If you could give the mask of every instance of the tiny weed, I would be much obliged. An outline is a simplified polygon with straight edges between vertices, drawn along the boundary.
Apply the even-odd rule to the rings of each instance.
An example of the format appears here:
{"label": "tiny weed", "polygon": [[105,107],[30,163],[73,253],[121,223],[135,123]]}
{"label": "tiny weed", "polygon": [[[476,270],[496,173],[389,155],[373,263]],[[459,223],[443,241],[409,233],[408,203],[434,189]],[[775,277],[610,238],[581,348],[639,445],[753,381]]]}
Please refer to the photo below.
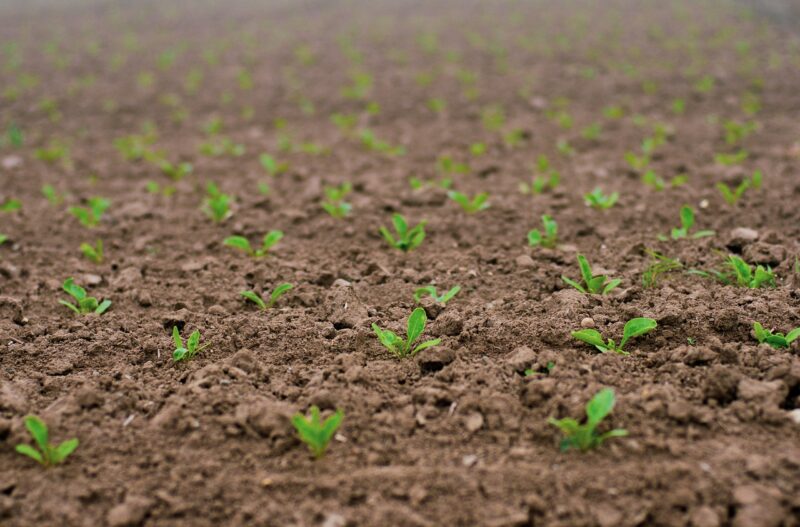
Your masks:
{"label": "tiny weed", "polygon": [[652,250],[646,250],[647,254],[652,258],[651,262],[645,270],[642,279],[642,284],[644,288],[650,288],[656,286],[661,276],[676,271],[682,270],[684,266],[679,260],[671,258]]}
{"label": "tiny weed", "polygon": [[776,287],[775,277],[773,272],[769,266],[765,267],[759,265],[754,269],[740,257],[735,255],[730,255],[725,262],[726,269],[722,271],[715,270],[705,271],[693,269],[688,272],[691,274],[713,278],[726,285],[734,285],[740,287],[745,287],[753,289],[763,287]]}

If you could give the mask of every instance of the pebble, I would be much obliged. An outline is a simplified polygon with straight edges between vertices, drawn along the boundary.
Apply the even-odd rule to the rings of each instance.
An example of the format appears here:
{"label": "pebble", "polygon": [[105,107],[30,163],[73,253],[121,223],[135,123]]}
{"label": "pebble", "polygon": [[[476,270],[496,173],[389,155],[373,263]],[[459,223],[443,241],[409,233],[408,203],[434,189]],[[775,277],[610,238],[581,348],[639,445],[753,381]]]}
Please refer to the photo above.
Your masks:
{"label": "pebble", "polygon": [[595,326],[595,322],[592,318],[588,317],[586,317],[582,319],[580,324],[582,328],[594,328]]}

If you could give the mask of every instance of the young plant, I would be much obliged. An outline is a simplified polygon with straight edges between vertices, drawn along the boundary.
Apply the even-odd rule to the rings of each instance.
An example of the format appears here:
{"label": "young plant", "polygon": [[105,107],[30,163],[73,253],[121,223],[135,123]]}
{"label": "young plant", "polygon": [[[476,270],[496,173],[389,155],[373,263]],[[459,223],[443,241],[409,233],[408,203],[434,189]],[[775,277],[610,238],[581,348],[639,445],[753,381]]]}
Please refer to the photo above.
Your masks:
{"label": "young plant", "polygon": [[584,286],[570,279],[563,275],[561,277],[564,282],[573,287],[582,293],[587,294],[607,294],[621,283],[621,279],[615,279],[609,280],[605,275],[593,275],[589,261],[582,255],[578,255],[577,258]]}
{"label": "young plant", "polygon": [[785,335],[782,333],[774,333],[770,330],[765,328],[758,322],[754,322],[754,334],[759,343],[766,343],[770,345],[774,348],[789,348],[792,342],[800,338],[800,327],[794,329]]}
{"label": "young plant", "polygon": [[332,415],[322,421],[320,415],[320,409],[315,405],[310,407],[310,411],[311,415],[310,419],[301,413],[295,414],[292,418],[292,423],[298,433],[299,438],[308,446],[315,458],[319,459],[323,456],[330,441],[341,424],[344,417],[343,411],[339,409]]}
{"label": "young plant", "polygon": [[103,251],[103,244],[102,240],[98,239],[94,246],[88,243],[81,243],[80,249],[84,256],[92,262],[96,264],[102,263],[104,254]]}
{"label": "young plant", "polygon": [[642,282],[643,288],[650,288],[656,286],[660,277],[665,274],[677,271],[682,270],[684,266],[679,260],[670,258],[658,252],[650,250],[645,251],[651,256],[652,260],[645,270],[642,277]]}
{"label": "young plant", "polygon": [[405,252],[415,249],[422,243],[425,237],[425,232],[424,227],[427,222],[423,221],[409,230],[406,219],[401,214],[393,214],[392,219],[397,238],[394,237],[386,227],[380,227],[379,232],[387,242],[391,246]]}
{"label": "young plant", "polygon": [[488,202],[489,194],[485,192],[478,194],[471,198],[464,194],[456,191],[451,191],[447,193],[449,198],[459,204],[466,213],[471,214],[487,209],[491,206]]}
{"label": "young plant", "polygon": [[274,306],[281,296],[293,288],[293,285],[289,283],[282,283],[275,288],[270,294],[268,302],[265,302],[258,294],[253,291],[243,291],[239,294],[246,299],[251,301],[254,303],[263,311]]}
{"label": "young plant", "polygon": [[94,313],[100,315],[104,313],[111,306],[112,302],[106,299],[100,302],[95,298],[87,296],[86,290],[74,283],[74,279],[70,277],[63,283],[62,287],[65,292],[74,298],[75,304],[59,299],[59,303],[67,307],[78,314],[87,314]]}
{"label": "young plant", "polygon": [[719,153],[715,154],[714,159],[716,163],[726,166],[730,166],[739,164],[744,162],[748,158],[749,154],[747,150],[742,149],[736,152],[728,154],[726,153]]}
{"label": "young plant", "polygon": [[[680,213],[681,227],[677,228],[673,228],[670,235],[673,240],[686,239],[684,238],[698,239],[715,235],[714,230],[702,230],[689,234],[689,230],[694,226],[695,219],[694,211],[687,205],[681,206]],[[658,235],[658,239],[662,241],[666,241],[670,238],[663,234]]]}
{"label": "young plant", "polygon": [[0,204],[0,212],[16,212],[22,208],[22,202],[17,199],[9,199],[4,202]]}
{"label": "young plant", "polygon": [[51,443],[49,437],[49,431],[47,425],[38,417],[34,415],[30,415],[24,418],[24,423],[26,428],[35,442],[39,449],[27,444],[20,444],[15,447],[17,453],[30,457],[45,467],[51,467],[61,463],[79,446],[79,440],[75,438],[67,440],[57,445]]}
{"label": "young plant", "polygon": [[765,267],[759,265],[754,269],[740,257],[735,255],[730,255],[725,263],[727,269],[722,271],[714,270],[709,271],[695,270],[690,270],[690,274],[695,274],[701,276],[714,278],[726,285],[734,285],[753,289],[763,287],[776,287],[775,277],[773,272],[769,266]]}
{"label": "young plant", "polygon": [[180,334],[180,332],[177,326],[173,326],[172,337],[176,348],[173,353],[173,361],[178,362],[190,360],[209,345],[207,344],[200,345],[200,340],[201,336],[199,330],[193,331],[185,343]]}
{"label": "young plant", "polygon": [[223,242],[224,245],[243,251],[249,256],[256,258],[267,256],[269,252],[283,237],[284,233],[279,230],[271,230],[263,237],[262,246],[258,249],[253,249],[248,239],[242,236],[233,236],[226,238]]}
{"label": "young plant", "polygon": [[69,213],[76,217],[83,226],[90,228],[96,227],[99,223],[104,213],[110,206],[111,202],[107,199],[99,197],[88,198],[86,207],[74,206],[68,209]]}
{"label": "young plant", "polygon": [[571,336],[581,341],[594,346],[603,353],[613,352],[623,355],[629,355],[624,349],[625,344],[631,339],[649,332],[657,327],[657,323],[654,319],[648,318],[635,318],[628,321],[625,325],[623,331],[623,337],[618,346],[612,338],[604,341],[602,335],[597,331],[593,329],[583,329],[571,332]]}
{"label": "young plant", "polygon": [[203,208],[205,213],[215,222],[220,222],[226,219],[232,215],[232,211],[230,209],[230,205],[233,200],[232,196],[222,193],[215,183],[209,182],[207,185],[207,196],[204,202]]}
{"label": "young plant", "polygon": [[352,191],[352,186],[348,181],[338,186],[328,186],[324,187],[325,198],[322,203],[323,209],[335,218],[342,218],[348,215],[352,209],[351,205],[345,201],[345,197]]}
{"label": "young plant", "polygon": [[59,194],[53,186],[49,184],[44,184],[41,189],[42,194],[48,201],[52,205],[57,206],[62,203],[64,198]]}
{"label": "young plant", "polygon": [[427,348],[437,345],[442,341],[439,338],[426,341],[414,347],[414,343],[421,335],[425,329],[427,318],[426,312],[422,307],[418,307],[412,312],[407,321],[407,335],[405,340],[390,330],[382,330],[377,324],[373,323],[372,328],[382,345],[398,358],[412,357],[417,353]]}
{"label": "young plant", "polygon": [[579,424],[576,420],[569,418],[556,419],[552,417],[548,419],[548,423],[558,427],[565,436],[560,443],[560,450],[565,451],[571,449],[576,449],[584,452],[599,446],[608,438],[628,436],[628,432],[623,429],[615,429],[601,434],[597,432],[597,427],[613,409],[615,402],[615,395],[612,389],[603,388],[586,404],[586,411],[587,419],[585,424]]}
{"label": "young plant", "polygon": [[657,175],[654,170],[648,170],[642,177],[642,182],[658,191],[661,191],[670,186],[674,188],[680,187],[688,182],[688,176],[684,174],[677,175],[668,182],[663,178]]}
{"label": "young plant", "polygon": [[4,234],[0,234],[0,246],[8,240],[8,236]]}
{"label": "young plant", "polygon": [[619,193],[615,192],[606,196],[600,188],[595,188],[592,192],[584,195],[586,205],[600,210],[609,209],[615,205],[619,198]]}
{"label": "young plant", "polygon": [[736,205],[739,200],[749,188],[760,189],[762,182],[762,175],[760,171],[756,171],[751,177],[744,180],[734,189],[733,189],[723,182],[718,183],[716,186],[722,195],[723,199],[730,205]]}
{"label": "young plant", "polygon": [[444,305],[456,295],[461,289],[461,287],[457,285],[452,288],[441,295],[438,295],[436,287],[433,284],[428,286],[422,287],[416,289],[414,295],[414,299],[418,304],[423,296],[428,295],[437,303]]}
{"label": "young plant", "polygon": [[544,234],[537,229],[529,231],[527,237],[529,246],[534,247],[554,248],[557,244],[557,222],[548,215],[543,215],[542,219]]}

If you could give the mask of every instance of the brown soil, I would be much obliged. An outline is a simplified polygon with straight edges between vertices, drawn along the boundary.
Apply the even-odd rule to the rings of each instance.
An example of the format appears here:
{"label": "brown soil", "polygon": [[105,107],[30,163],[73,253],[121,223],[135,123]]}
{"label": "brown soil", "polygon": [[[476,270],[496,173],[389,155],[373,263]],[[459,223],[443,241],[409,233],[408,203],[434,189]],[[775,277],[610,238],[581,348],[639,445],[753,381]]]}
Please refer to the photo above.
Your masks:
{"label": "brown soil", "polygon": [[[26,134],[23,147],[3,146],[0,200],[19,198],[23,210],[0,214],[0,312],[0,525],[81,525],[568,526],[800,526],[800,361],[797,344],[785,351],[758,344],[750,332],[754,320],[784,332],[800,325],[800,281],[793,267],[799,250],[800,56],[796,40],[753,15],[721,2],[434,2],[192,2],[82,3],[43,10],[20,2],[2,7],[0,34],[20,52],[6,46],[2,86],[17,87],[27,73],[40,83],[4,94],[1,126],[15,122]],[[719,265],[718,250],[774,267],[777,288],[749,290],[677,272],[650,289],[641,286],[650,247],[700,269]],[[431,283],[464,288],[444,309],[429,304],[428,338],[442,337],[442,344],[408,360],[396,360],[379,345],[370,324],[399,329],[414,306],[414,289]],[[603,427],[623,427],[631,434],[587,453],[558,451],[559,431],[545,422],[549,416],[584,418],[583,405],[601,386],[615,389],[618,405]],[[151,162],[123,160],[113,140],[140,132],[147,121],[158,131],[154,147],[195,166],[170,198],[147,192],[146,182],[171,183]],[[32,412],[46,420],[56,441],[77,436],[82,444],[64,464],[46,471],[13,450],[28,439],[21,419]],[[347,414],[325,458],[316,462],[296,437],[288,417],[313,405]],[[414,192],[408,178],[439,179],[435,160],[444,154],[471,165],[470,173],[454,175],[454,188],[469,194],[490,191],[490,209],[468,216],[438,188]],[[620,335],[625,321],[638,315],[656,318],[659,329],[628,344],[630,355],[600,354],[569,337],[587,316],[606,336]],[[651,162],[661,177],[689,174],[689,184],[659,192],[643,184],[622,157],[638,148],[660,122],[673,131]],[[377,233],[395,211],[428,224],[425,243],[408,255],[389,248]],[[559,276],[577,277],[576,252],[624,283],[609,296],[586,296],[564,286]],[[68,276],[114,304],[105,315],[79,317],[58,304]],[[401,157],[374,152],[330,122],[333,113],[353,114],[380,139],[407,149]],[[737,151],[725,142],[721,123],[731,119],[760,125],[743,143],[750,157],[733,168],[714,163],[714,153]],[[269,258],[250,259],[220,243],[234,233],[256,240],[271,228],[286,234]],[[547,155],[563,177],[558,189],[533,197],[519,193],[540,153]],[[188,363],[173,364],[170,330],[173,325],[199,330],[210,347]],[[675,226],[683,203],[696,209],[698,228],[716,230],[713,238],[661,243],[655,237]],[[210,118],[221,117],[223,135],[246,147],[244,155],[203,156],[198,150]],[[233,216],[219,225],[200,210],[207,180],[236,197]],[[351,217],[335,220],[320,208],[324,184],[353,183]],[[92,196],[104,196],[114,203],[95,230],[86,230],[65,209]],[[525,236],[544,213],[558,220],[561,248],[529,249]],[[765,183],[732,208],[717,193],[716,182],[736,183],[759,168]],[[240,290],[268,291],[284,280],[296,287],[264,314],[238,296]],[[357,61],[375,80],[363,101],[342,96]],[[582,196],[596,186],[622,193],[618,206],[604,212],[585,207]],[[71,164],[38,160],[34,152],[56,138],[69,146]],[[81,257],[78,245],[102,238],[107,260],[98,266]],[[289,133],[294,143],[313,142],[328,149],[320,154],[281,151],[280,136]],[[486,107],[502,105],[507,119],[498,133],[481,124]],[[288,164],[287,172],[270,179],[258,163],[263,151]],[[574,126],[565,129],[548,117],[565,98]],[[39,191],[49,183],[67,198],[53,207]],[[580,130],[597,121],[604,127],[597,140],[585,139]],[[203,73],[196,94],[185,89],[192,70]],[[694,88],[705,74],[716,81],[708,94]],[[762,107],[752,118],[741,108],[755,96]],[[521,129],[520,144],[508,146],[502,134]],[[159,56],[177,49],[173,66],[159,67]],[[555,148],[562,138],[576,150],[570,158]],[[479,141],[488,147],[483,156],[471,156],[469,146]],[[252,89],[239,85],[242,67],[252,74]],[[621,106],[622,119],[604,117],[608,105]],[[434,97],[446,102],[440,114],[427,106]],[[671,111],[678,98],[686,100],[683,115]],[[370,100],[380,104],[377,116],[364,110]],[[272,188],[266,197],[256,190],[262,180]]]}

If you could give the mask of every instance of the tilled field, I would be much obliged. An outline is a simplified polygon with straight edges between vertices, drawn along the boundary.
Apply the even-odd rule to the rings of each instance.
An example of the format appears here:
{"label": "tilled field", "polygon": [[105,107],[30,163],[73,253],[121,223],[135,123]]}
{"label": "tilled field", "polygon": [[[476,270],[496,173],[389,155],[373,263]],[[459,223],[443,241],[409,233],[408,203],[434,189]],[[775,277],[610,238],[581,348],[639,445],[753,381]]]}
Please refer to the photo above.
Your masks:
{"label": "tilled field", "polygon": [[[7,526],[535,526],[798,526],[800,519],[800,347],[758,343],[754,322],[783,335],[800,325],[800,123],[800,45],[796,37],[733,2],[440,1],[172,2],[69,2],[47,7],[19,2],[0,7],[0,127],[0,414],[0,525]],[[586,451],[558,449],[564,435],[547,418],[585,419],[585,404],[603,388],[613,389],[617,405],[597,429],[629,432]],[[441,343],[401,360],[380,344],[372,324],[404,336],[416,289],[433,284],[441,294],[457,284],[462,290],[445,304],[421,298],[428,322],[420,341],[440,338]],[[23,420],[31,414],[44,420],[55,443],[77,437],[79,446],[63,463],[46,469],[14,449],[32,441]],[[314,405],[327,417],[340,408],[345,416],[324,457],[315,460],[290,421]],[[654,320],[658,327],[625,343],[626,354],[604,353],[570,335],[583,327],[619,342],[626,321],[641,316]],[[378,232],[395,214],[424,225],[426,239],[407,253],[390,246]],[[70,276],[94,298],[113,302],[105,313],[80,315],[58,303],[72,299],[61,287]],[[622,281],[606,294],[583,294],[560,277],[579,281],[578,254],[587,257],[593,273]],[[196,329],[206,347],[190,360],[174,361],[173,327],[186,339]],[[251,257],[223,241],[241,235],[258,249],[265,233],[284,233],[264,257]],[[731,255],[773,277],[760,284],[709,271],[731,272]],[[248,289],[265,298],[282,282],[294,286],[265,311],[239,294]],[[543,230],[542,214],[557,221],[557,242],[531,245],[528,231]],[[467,213],[451,192],[488,195],[488,208]],[[587,206],[585,195],[597,188],[619,200],[607,209]],[[79,247],[102,240],[103,259],[95,263]],[[652,283],[654,252],[673,261]],[[679,233],[683,205],[694,211],[694,225]]]}

